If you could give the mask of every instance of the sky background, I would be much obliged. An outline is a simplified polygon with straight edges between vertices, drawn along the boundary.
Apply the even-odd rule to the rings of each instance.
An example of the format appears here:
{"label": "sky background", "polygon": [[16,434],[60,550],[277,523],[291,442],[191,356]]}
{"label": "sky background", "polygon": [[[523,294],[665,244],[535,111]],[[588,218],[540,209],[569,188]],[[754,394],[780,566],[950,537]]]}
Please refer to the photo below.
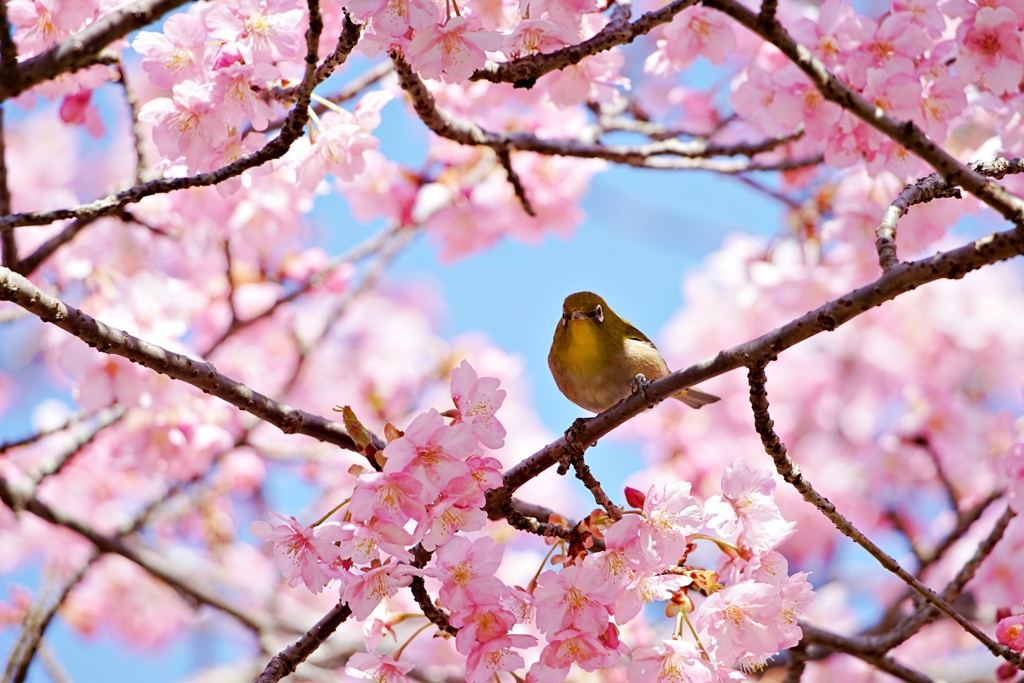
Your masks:
{"label": "sky background", "polygon": [[[781,205],[732,178],[699,171],[657,171],[610,167],[595,177],[583,203],[586,218],[569,239],[549,236],[536,246],[506,240],[488,251],[448,264],[439,263],[437,246],[421,235],[388,269],[386,280],[427,282],[447,305],[440,332],[446,339],[470,331],[482,332],[496,344],[524,360],[533,402],[546,429],[557,436],[584,412],[560,395],[549,374],[546,358],[565,295],[586,289],[600,293],[611,306],[657,342],[662,342],[661,330],[682,303],[681,283],[686,273],[714,251],[729,233],[742,231],[770,235],[780,228]],[[131,651],[108,632],[85,642],[65,628],[58,617],[46,638],[75,683],[139,680],[156,683],[183,679],[199,665],[232,659],[238,652],[228,641],[198,637],[151,651]],[[67,398],[44,381],[9,340],[19,326],[0,326],[0,367],[20,380],[18,403],[0,419],[0,442],[29,434],[32,409],[42,397]],[[331,195],[320,198],[310,218],[313,239],[335,256],[380,227],[356,223],[339,197]],[[410,118],[396,100],[384,110],[384,121],[377,133],[388,157],[415,163],[423,153],[426,130]],[[640,465],[636,447],[610,437],[591,451],[596,473],[611,490],[622,490],[617,483]],[[28,567],[4,578],[33,588],[38,585],[39,567]],[[0,630],[0,655],[6,661],[14,644],[15,629]],[[36,660],[28,678],[30,683],[52,681]]]}

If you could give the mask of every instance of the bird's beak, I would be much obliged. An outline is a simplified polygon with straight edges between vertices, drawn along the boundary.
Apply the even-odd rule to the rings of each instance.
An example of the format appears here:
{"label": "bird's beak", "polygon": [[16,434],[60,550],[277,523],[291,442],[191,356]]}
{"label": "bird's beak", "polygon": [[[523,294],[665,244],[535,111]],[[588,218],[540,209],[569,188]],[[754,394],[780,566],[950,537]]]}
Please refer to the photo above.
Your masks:
{"label": "bird's beak", "polygon": [[585,312],[578,310],[573,310],[569,319],[574,320],[578,320],[587,319],[589,316]]}

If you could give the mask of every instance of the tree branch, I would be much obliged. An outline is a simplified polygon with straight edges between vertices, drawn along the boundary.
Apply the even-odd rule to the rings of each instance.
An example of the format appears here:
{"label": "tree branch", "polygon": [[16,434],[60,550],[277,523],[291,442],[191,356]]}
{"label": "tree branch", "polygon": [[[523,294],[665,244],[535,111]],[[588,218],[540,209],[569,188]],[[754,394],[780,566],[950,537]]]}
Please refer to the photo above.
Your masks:
{"label": "tree branch", "polygon": [[141,0],[133,4],[113,12],[44,52],[18,64],[17,70],[0,74],[0,100],[5,100],[16,96],[36,85],[62,74],[75,72],[96,62],[102,50],[112,42],[156,20],[166,13],[184,4],[188,0]]}
{"label": "tree branch", "polygon": [[[322,23],[316,0],[310,0],[310,28],[307,32],[306,72],[301,83],[296,103],[287,117],[279,135],[271,140],[260,150],[243,156],[217,170],[192,176],[154,180],[79,206],[49,211],[18,213],[0,218],[0,229],[48,224],[58,220],[76,218],[91,218],[114,213],[126,206],[150,196],[188,188],[210,186],[239,175],[245,171],[282,156],[301,135],[307,120],[311,93],[316,85],[316,54]],[[347,56],[359,41],[360,27],[349,22],[339,42],[339,51]]]}
{"label": "tree branch", "polygon": [[[928,283],[942,279],[957,279],[984,266],[1024,254],[1024,233],[1019,230],[1009,230],[972,241],[960,247],[920,260],[897,265],[874,281],[818,308],[760,337],[720,352],[715,356],[647,384],[643,393],[637,392],[615,406],[591,419],[575,435],[582,443],[593,443],[626,421],[682,390],[711,378],[755,362],[762,362],[815,335],[833,330],[864,312]],[[566,442],[563,436],[506,471],[503,486],[488,491],[487,512],[497,512],[506,499],[527,482],[557,462],[565,448]]]}
{"label": "tree branch", "polygon": [[89,541],[99,552],[119,555],[140,566],[146,571],[183,595],[193,599],[196,603],[209,605],[231,616],[255,633],[261,633],[267,627],[263,623],[214,593],[196,585],[178,574],[177,568],[156,553],[143,548],[134,548],[126,544],[122,539],[105,536],[82,522],[66,516],[33,496],[24,496],[15,491],[8,480],[0,477],[0,501],[14,511],[24,510],[51,524],[71,530]]}
{"label": "tree branch", "polygon": [[[6,157],[6,140],[7,134],[4,116],[4,107],[0,103],[0,215],[6,215],[11,213],[11,198]],[[0,228],[0,265],[11,268],[16,268],[19,264],[18,247],[13,230]],[[3,19],[0,29],[9,29],[6,20],[6,10],[4,10]],[[6,0],[0,0],[0,5],[6,6]],[[3,49],[3,43],[0,39],[0,49]]]}
{"label": "tree branch", "polygon": [[328,613],[294,643],[272,657],[254,683],[275,683],[295,671],[298,665],[311,655],[344,622],[351,616],[351,611],[346,602],[339,601]]}
{"label": "tree branch", "polygon": [[959,186],[977,197],[1015,225],[1024,225],[1024,200],[961,163],[941,147],[933,142],[911,121],[898,121],[867,100],[828,70],[822,62],[813,56],[808,48],[795,42],[786,30],[775,19],[756,14],[736,0],[703,0],[704,5],[723,12],[776,47],[807,75],[826,99],[839,105],[920,157],[934,168],[950,186]]}
{"label": "tree branch", "polygon": [[194,386],[280,428],[285,433],[298,433],[357,452],[357,447],[342,425],[280,403],[218,372],[212,363],[194,360],[184,355],[170,351],[110,326],[44,293],[23,277],[0,266],[0,300],[12,301],[41,319],[61,328],[102,352],[121,356],[155,371]]}
{"label": "tree branch", "polygon": [[768,412],[769,407],[766,389],[765,361],[753,363],[749,368],[750,401],[754,417],[754,425],[769,456],[773,458],[776,468],[783,480],[792,485],[806,501],[818,508],[840,532],[862,547],[886,569],[901,579],[934,608],[948,616],[995,655],[1003,658],[1017,666],[1021,666],[1022,659],[1019,654],[993,640],[957,611],[941,596],[923,584],[899,565],[893,558],[883,551],[842,515],[831,502],[817,492],[788,454],[786,448],[774,430],[774,424]]}
{"label": "tree branch", "polygon": [[617,3],[608,24],[592,37],[580,43],[547,53],[530,55],[501,64],[490,63],[473,74],[469,80],[481,80],[497,83],[512,83],[517,87],[531,88],[538,78],[550,72],[577,64],[585,58],[631,42],[639,36],[648,33],[656,27],[669,22],[678,14],[687,8],[696,4],[698,0],[676,0],[661,8],[644,14],[633,23],[629,22],[630,11],[627,4]]}

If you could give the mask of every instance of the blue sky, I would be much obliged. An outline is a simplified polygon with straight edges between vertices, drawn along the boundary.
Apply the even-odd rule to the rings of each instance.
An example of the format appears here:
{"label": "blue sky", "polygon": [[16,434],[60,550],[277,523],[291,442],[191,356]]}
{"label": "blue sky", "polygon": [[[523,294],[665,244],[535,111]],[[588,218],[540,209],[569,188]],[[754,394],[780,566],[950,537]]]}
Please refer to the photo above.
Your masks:
{"label": "blue sky", "polygon": [[[421,236],[392,265],[387,276],[393,280],[426,279],[449,305],[441,330],[446,338],[470,331],[482,332],[498,345],[523,358],[532,384],[532,399],[545,426],[555,435],[585,413],[560,395],[550,377],[545,360],[564,296],[586,288],[602,294],[617,311],[658,342],[661,329],[681,303],[680,283],[685,273],[718,247],[727,234],[738,231],[772,234],[780,226],[781,205],[732,178],[697,171],[673,172],[612,168],[596,176],[583,204],[587,217],[570,239],[550,237],[535,246],[506,241],[489,250],[449,265],[439,264],[437,247]],[[133,679],[141,674],[150,683],[179,680],[196,665],[232,658],[232,648],[214,639],[187,639],[167,649],[146,652],[128,651],[107,633],[85,643],[62,626],[58,618],[47,638],[75,683]],[[330,253],[335,254],[363,238],[370,228],[356,224],[336,198],[320,198],[311,218]],[[384,123],[379,131],[385,153],[397,150],[407,160],[423,152],[424,128],[410,122],[395,101],[385,111]],[[17,406],[0,420],[0,441],[27,434],[32,407],[53,390],[36,381],[33,389],[22,392]],[[608,438],[592,452],[608,484],[636,469],[629,445]],[[30,380],[38,368],[24,367],[10,344],[0,343],[0,368]],[[39,568],[28,568],[8,578],[35,587]],[[13,645],[14,630],[0,631],[0,654],[6,659]],[[28,680],[33,683],[51,680],[36,662]],[[0,329],[0,342],[18,328]]]}

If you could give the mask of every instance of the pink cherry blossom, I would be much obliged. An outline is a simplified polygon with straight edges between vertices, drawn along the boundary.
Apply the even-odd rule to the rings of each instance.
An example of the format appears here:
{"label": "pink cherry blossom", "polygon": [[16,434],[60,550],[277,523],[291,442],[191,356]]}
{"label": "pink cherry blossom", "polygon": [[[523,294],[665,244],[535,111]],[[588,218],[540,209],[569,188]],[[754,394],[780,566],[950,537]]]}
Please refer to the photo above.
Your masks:
{"label": "pink cherry blossom", "polygon": [[349,657],[345,666],[345,674],[357,679],[371,681],[375,683],[405,683],[410,680],[407,674],[414,668],[414,664],[409,662],[398,662],[389,655],[376,652],[356,652]]}
{"label": "pink cherry blossom", "polygon": [[464,460],[477,448],[477,440],[471,426],[464,424],[446,425],[438,412],[433,409],[415,418],[408,427],[404,436],[388,444],[384,452],[387,461],[384,472],[406,471],[419,479],[423,486],[424,501],[434,501],[444,483],[454,478],[469,474],[469,469]]}
{"label": "pink cherry blossom", "polygon": [[498,49],[503,41],[498,34],[483,29],[478,18],[467,16],[456,16],[441,24],[431,24],[419,30],[409,46],[406,56],[411,64],[423,78],[443,80],[452,83],[462,82],[486,63],[485,51]]}
{"label": "pink cherry blossom", "polygon": [[142,107],[139,116],[140,120],[151,125],[153,140],[161,154],[173,160],[184,158],[190,169],[199,169],[207,159],[211,148],[224,132],[224,126],[219,109],[215,108],[212,96],[212,84],[202,85],[191,80],[174,85],[172,98],[161,97],[151,100]]}
{"label": "pink cherry blossom", "polygon": [[89,133],[96,138],[102,137],[105,132],[105,127],[97,109],[91,102],[93,90],[85,90],[76,94],[66,95],[63,100],[59,111],[61,120],[70,124],[84,126]]}
{"label": "pink cherry blossom", "polygon": [[401,526],[410,520],[423,521],[427,512],[421,499],[423,487],[422,483],[409,474],[400,471],[385,474],[375,472],[360,475],[352,494],[348,509],[355,520],[367,522],[376,519],[394,523]]}
{"label": "pink cherry blossom", "polygon": [[482,508],[486,502],[486,490],[500,487],[503,483],[502,468],[501,462],[497,458],[485,457],[474,455],[467,459],[466,464],[469,469],[469,473],[452,479],[445,485],[442,494],[455,505],[464,508]]}
{"label": "pink cherry blossom", "polygon": [[205,23],[211,36],[224,42],[236,42],[249,63],[299,58],[304,46],[301,39],[305,21],[305,5],[291,0],[238,0],[232,3],[215,5],[205,16]]}
{"label": "pink cherry blossom", "polygon": [[[428,0],[350,0],[346,5],[356,20],[370,23],[377,41],[382,41],[381,47],[386,48],[396,44],[408,45],[408,40],[402,40],[411,29],[418,32],[437,22],[439,15],[438,6]],[[359,49],[368,50],[367,46],[363,46]],[[374,54],[377,50],[371,50],[370,55]]]}
{"label": "pink cherry blossom", "polygon": [[537,626],[545,632],[553,635],[568,629],[574,629],[597,636],[604,632],[608,623],[612,605],[617,597],[617,592],[614,586],[608,584],[598,572],[596,567],[589,563],[585,563],[581,566],[568,566],[559,571],[547,570],[537,578],[537,587],[534,592]]}
{"label": "pink cherry blossom", "polygon": [[781,648],[795,645],[801,633],[795,622],[801,605],[807,600],[807,594],[802,587],[806,580],[798,580],[794,587],[793,600],[784,602],[783,594],[776,586],[748,581],[726,587],[710,596],[700,605],[694,625],[705,646],[711,649],[717,662],[727,666],[738,661],[747,666],[757,666]]}
{"label": "pink cherry blossom", "polygon": [[958,27],[957,36],[962,45],[957,61],[957,67],[965,83],[978,83],[998,95],[1017,91],[1024,73],[1024,46],[1021,29],[1024,19],[1008,7],[981,6],[972,19],[965,21]]}
{"label": "pink cherry blossom", "polygon": [[273,543],[275,561],[292,587],[302,582],[311,592],[320,593],[329,580],[340,576],[333,566],[341,557],[339,549],[333,544],[341,538],[341,528],[338,524],[329,523],[313,528],[302,525],[293,517],[286,518],[276,513],[270,513],[286,523],[280,526],[261,521],[252,522],[251,529],[252,534],[261,540]]}
{"label": "pink cherry blossom", "polygon": [[847,61],[845,69],[849,79],[858,87],[863,87],[871,71],[883,72],[885,78],[900,75],[911,75],[914,71],[914,60],[931,47],[932,42],[910,14],[890,14],[877,25],[871,20],[861,17],[847,23],[839,29],[841,43],[848,47],[854,45],[858,46]]}
{"label": "pink cherry blossom", "polygon": [[996,632],[996,636],[999,643],[1019,652],[1024,651],[1024,615],[1013,615],[1000,620],[997,625]]}
{"label": "pink cherry blossom", "polygon": [[506,590],[504,584],[493,575],[501,563],[503,547],[496,545],[492,538],[484,536],[472,541],[461,535],[456,535],[448,542],[437,548],[435,564],[424,573],[443,582],[439,594],[443,603],[449,608],[456,611],[478,604],[496,604]]}
{"label": "pink cherry blossom", "polygon": [[736,43],[732,25],[723,14],[708,8],[700,7],[689,7],[681,12],[663,31],[663,37],[657,41],[657,50],[648,57],[644,65],[645,71],[660,75],[664,75],[688,67],[698,55],[702,55],[714,64],[721,64],[735,49]]}
{"label": "pink cherry blossom", "polygon": [[204,76],[202,68],[205,56],[207,33],[201,19],[190,13],[177,13],[168,17],[160,32],[140,31],[132,43],[133,49],[143,55],[142,66],[155,86],[168,89],[187,78],[201,80]]}
{"label": "pink cherry blossom", "polygon": [[15,28],[14,38],[19,48],[19,55],[25,57],[40,53],[71,33],[79,30],[96,16],[96,7],[92,3],[73,0],[12,0],[8,3],[7,16]]}
{"label": "pink cherry blossom", "polygon": [[739,544],[755,552],[763,552],[773,549],[795,531],[795,524],[784,520],[774,500],[775,482],[769,470],[751,470],[745,461],[738,459],[733,461],[722,475],[722,495],[710,498],[705,505],[708,527],[715,530],[726,539],[736,539]]}
{"label": "pink cherry blossom", "polygon": [[320,120],[320,125],[310,141],[305,140],[294,146],[288,156],[292,164],[297,168],[300,185],[307,190],[314,190],[327,173],[334,174],[339,180],[350,181],[364,170],[364,153],[378,148],[379,140],[370,134],[380,123],[380,110],[391,98],[390,93],[379,91],[365,95],[353,113],[339,108],[328,111]]}
{"label": "pink cherry blossom", "polygon": [[666,601],[670,599],[674,592],[692,583],[692,579],[683,576],[660,574],[653,570],[637,574],[622,589],[615,603],[614,612],[616,623],[622,625],[635,618],[643,607],[657,601]]}
{"label": "pink cherry blossom", "polygon": [[[571,628],[559,632],[555,638],[551,639],[541,653],[539,662],[535,667],[541,676],[563,677],[573,663],[586,671],[593,671],[614,666],[621,657],[618,641],[614,638],[614,645],[610,645],[602,632],[601,637]],[[606,631],[616,632],[616,625],[608,623]]]}
{"label": "pink cherry blossom", "polygon": [[468,656],[479,644],[506,634],[514,627],[518,620],[516,614],[506,609],[497,603],[475,603],[452,612],[450,621],[459,631],[456,635],[456,649],[461,653]]}
{"label": "pink cherry blossom", "polygon": [[482,509],[475,507],[463,507],[456,501],[449,499],[442,499],[429,508],[427,517],[421,525],[417,527],[417,533],[422,534],[421,543],[425,549],[432,550],[449,542],[457,532],[472,532],[482,529],[487,521],[487,513]]}
{"label": "pink cherry blossom", "polygon": [[419,572],[407,564],[391,562],[365,569],[360,573],[356,573],[348,582],[341,596],[347,602],[354,616],[360,620],[365,620],[382,601],[395,595],[399,589],[409,585],[413,576]]}
{"label": "pink cherry blossom", "polygon": [[844,24],[855,17],[853,7],[844,0],[827,0],[818,7],[818,15],[816,19],[805,17],[796,20],[789,29],[793,38],[806,47],[829,68],[834,68],[840,61],[842,50],[837,32]]}
{"label": "pink cherry blossom", "polygon": [[496,678],[499,671],[513,671],[525,666],[525,662],[521,654],[513,650],[513,648],[523,649],[535,645],[537,641],[535,637],[524,634],[506,634],[479,643],[468,655],[466,667],[466,683],[481,683]]}
{"label": "pink cherry blossom", "polygon": [[256,91],[256,87],[265,88],[280,77],[280,71],[270,65],[262,64],[251,65],[236,63],[219,69],[215,72],[211,97],[220,104],[226,123],[234,127],[240,127],[247,118],[255,131],[265,131],[274,110]]}
{"label": "pink cherry blossom", "polygon": [[640,530],[641,547],[646,558],[649,562],[667,565],[674,564],[683,558],[686,554],[691,535],[697,532],[703,525],[703,510],[694,497],[690,495],[691,485],[687,482],[675,481],[651,487],[647,494]]}
{"label": "pink cherry blossom", "polygon": [[633,651],[632,659],[627,672],[628,680],[634,683],[668,683],[677,681],[691,683],[718,683],[718,679],[710,664],[702,658],[701,653],[692,643],[675,639],[662,641],[659,646],[653,647],[639,648]]}
{"label": "pink cherry blossom", "polygon": [[457,420],[471,425],[480,443],[488,448],[499,450],[504,444],[505,429],[495,417],[495,413],[505,399],[506,391],[498,388],[500,384],[499,379],[487,377],[478,378],[476,371],[464,360],[459,367],[451,371],[451,395],[458,411]]}

